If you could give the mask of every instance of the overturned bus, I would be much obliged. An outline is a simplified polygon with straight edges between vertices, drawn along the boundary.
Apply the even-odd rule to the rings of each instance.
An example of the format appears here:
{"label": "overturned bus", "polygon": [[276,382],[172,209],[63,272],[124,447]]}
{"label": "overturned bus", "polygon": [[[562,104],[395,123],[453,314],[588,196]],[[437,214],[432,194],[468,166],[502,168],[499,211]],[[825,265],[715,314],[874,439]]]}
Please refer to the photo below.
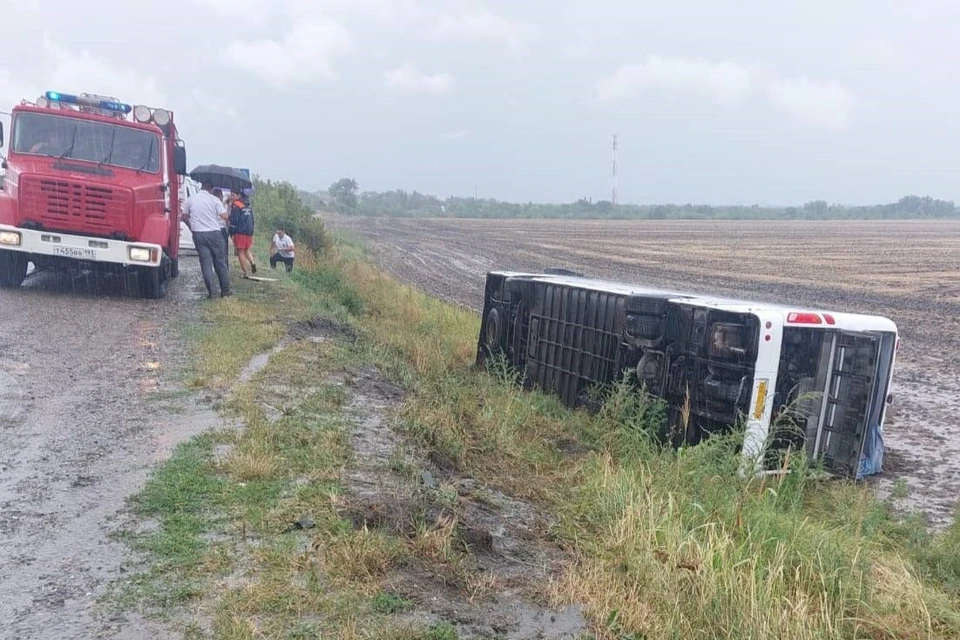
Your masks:
{"label": "overturned bus", "polygon": [[592,389],[634,373],[638,388],[665,402],[666,416],[662,434],[676,445],[695,444],[707,436],[745,426],[742,451],[746,462],[759,473],[778,470],[783,451],[804,449],[830,473],[859,479],[881,471],[883,452],[882,430],[899,339],[895,323],[883,317],[811,310],[673,292],[586,278],[556,269],[543,274],[488,272],[477,357],[478,364],[499,357],[522,375],[524,385],[557,394],[568,407],[586,403]]}

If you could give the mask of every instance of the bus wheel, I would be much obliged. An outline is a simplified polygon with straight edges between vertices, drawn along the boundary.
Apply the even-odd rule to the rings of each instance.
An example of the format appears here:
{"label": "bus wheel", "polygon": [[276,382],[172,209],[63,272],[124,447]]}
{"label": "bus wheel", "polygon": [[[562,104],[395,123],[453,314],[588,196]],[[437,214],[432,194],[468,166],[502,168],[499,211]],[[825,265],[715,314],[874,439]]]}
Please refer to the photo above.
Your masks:
{"label": "bus wheel", "polygon": [[28,267],[28,261],[25,256],[17,252],[5,251],[0,251],[0,287],[7,288],[15,288],[21,285],[26,276]]}
{"label": "bus wheel", "polygon": [[489,355],[495,355],[501,351],[501,340],[502,330],[500,312],[498,308],[494,307],[489,310],[487,317],[485,342]]}

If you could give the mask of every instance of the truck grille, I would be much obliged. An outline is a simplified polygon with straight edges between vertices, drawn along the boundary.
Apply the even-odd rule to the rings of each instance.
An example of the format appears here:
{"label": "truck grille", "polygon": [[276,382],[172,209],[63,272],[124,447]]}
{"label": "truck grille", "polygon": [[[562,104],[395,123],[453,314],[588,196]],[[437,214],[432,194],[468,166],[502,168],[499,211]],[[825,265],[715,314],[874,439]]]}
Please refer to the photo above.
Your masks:
{"label": "truck grille", "polygon": [[29,176],[24,176],[20,182],[21,218],[39,222],[46,229],[86,233],[105,236],[117,233],[128,235],[132,210],[132,193],[128,190],[99,185]]}

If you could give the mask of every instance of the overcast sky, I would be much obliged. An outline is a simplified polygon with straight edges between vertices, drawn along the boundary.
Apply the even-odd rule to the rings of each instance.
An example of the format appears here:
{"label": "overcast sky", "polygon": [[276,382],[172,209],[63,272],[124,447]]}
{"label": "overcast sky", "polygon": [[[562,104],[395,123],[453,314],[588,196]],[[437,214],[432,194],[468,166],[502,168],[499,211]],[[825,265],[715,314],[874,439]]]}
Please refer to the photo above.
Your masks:
{"label": "overcast sky", "polygon": [[46,90],[111,94],[122,100],[173,109],[192,165],[211,162],[250,167],[254,172],[317,190],[346,175],[357,179],[364,190],[414,189],[439,195],[479,195],[511,200],[559,202],[610,197],[611,134],[620,135],[619,185],[622,202],[795,204],[818,198],[841,203],[882,203],[910,193],[960,200],[960,3],[953,0],[756,0],[733,3],[712,0],[555,2],[520,0],[166,0],[162,2],[48,2],[21,0],[4,3],[0,55],[0,111]]}

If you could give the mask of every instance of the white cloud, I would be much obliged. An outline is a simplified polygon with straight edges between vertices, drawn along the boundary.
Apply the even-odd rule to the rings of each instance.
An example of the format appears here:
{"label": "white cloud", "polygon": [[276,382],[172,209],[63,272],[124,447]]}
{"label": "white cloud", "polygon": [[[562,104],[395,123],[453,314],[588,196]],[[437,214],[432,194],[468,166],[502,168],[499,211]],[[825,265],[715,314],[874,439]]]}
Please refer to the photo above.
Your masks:
{"label": "white cloud", "polygon": [[48,36],[44,34],[43,43],[46,72],[44,76],[50,87],[59,91],[76,93],[85,92],[112,96],[125,101],[132,101],[153,106],[169,105],[168,97],[161,89],[158,82],[151,75],[143,75],[132,69],[118,66],[95,56],[85,49],[75,51],[67,50],[56,43]]}
{"label": "white cloud", "polygon": [[416,0],[286,0],[286,11],[296,19],[310,19],[317,16],[336,16],[340,18],[368,18],[393,24],[415,23],[425,17],[425,11]]}
{"label": "white cloud", "polygon": [[536,29],[532,26],[518,23],[480,8],[463,9],[458,12],[440,15],[431,20],[424,32],[429,38],[440,41],[467,42],[489,42],[500,43],[511,49],[518,49],[537,35]]}
{"label": "white cloud", "polygon": [[597,97],[605,103],[633,96],[642,91],[663,91],[704,95],[723,107],[736,107],[751,90],[751,74],[747,68],[739,64],[725,61],[713,62],[698,58],[669,58],[650,56],[644,63],[621,66],[614,74],[601,78],[597,84]]}
{"label": "white cloud", "polygon": [[276,3],[269,0],[194,0],[200,4],[206,6],[221,18],[228,20],[234,26],[238,24],[247,27],[257,27],[262,26],[267,22],[273,11]]}
{"label": "white cloud", "polygon": [[442,140],[449,141],[459,140],[465,138],[467,134],[467,130],[458,130],[441,134],[440,137]]}
{"label": "white cloud", "polygon": [[223,55],[224,61],[233,66],[257,76],[278,88],[293,84],[308,84],[316,80],[335,81],[338,77],[333,68],[334,59],[353,50],[351,33],[338,22],[329,19],[317,18],[312,21],[296,25],[282,40],[236,41],[228,45]]}
{"label": "white cloud", "polygon": [[900,71],[912,67],[916,56],[907,51],[898,43],[888,38],[875,36],[867,36],[855,40],[851,46],[851,52],[855,58],[863,62],[887,71]]}
{"label": "white cloud", "polygon": [[230,101],[197,88],[194,88],[185,102],[193,112],[209,114],[221,118],[226,118],[232,120],[241,120],[240,113]]}
{"label": "white cloud", "polygon": [[600,78],[596,86],[596,96],[602,102],[612,102],[634,97],[643,92],[683,93],[705,96],[720,106],[731,109],[739,106],[754,92],[765,92],[768,103],[801,125],[832,130],[842,129],[848,124],[850,116],[856,105],[856,98],[840,83],[832,81],[815,81],[805,77],[780,79],[774,72],[758,66],[748,66],[726,61],[713,62],[698,58],[668,58],[651,55],[645,62],[622,66],[612,74]]}
{"label": "white cloud", "polygon": [[396,69],[384,72],[384,80],[386,87],[392,90],[414,92],[421,92],[435,94],[445,93],[453,89],[454,81],[452,76],[446,73],[428,74],[422,73],[410,64],[406,64]]}
{"label": "white cloud", "polygon": [[797,79],[779,80],[772,82],[768,88],[768,97],[771,103],[801,124],[814,127],[835,130],[844,128],[848,123],[850,115],[856,105],[856,99],[847,89],[837,82],[817,82],[803,77]]}

